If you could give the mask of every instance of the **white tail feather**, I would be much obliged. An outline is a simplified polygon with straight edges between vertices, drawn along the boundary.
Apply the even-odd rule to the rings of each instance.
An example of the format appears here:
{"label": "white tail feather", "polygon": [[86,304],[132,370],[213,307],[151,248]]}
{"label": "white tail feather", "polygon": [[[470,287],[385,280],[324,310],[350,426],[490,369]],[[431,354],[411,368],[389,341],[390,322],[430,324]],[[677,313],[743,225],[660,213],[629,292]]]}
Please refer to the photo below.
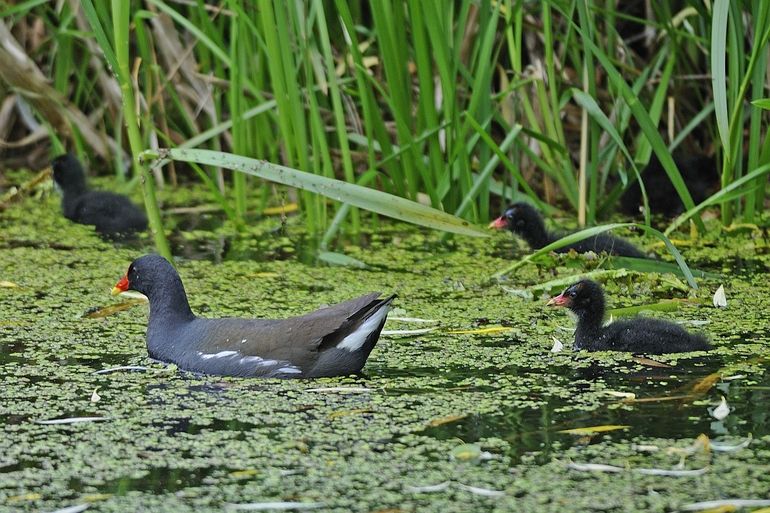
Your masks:
{"label": "white tail feather", "polygon": [[336,345],[336,348],[341,349],[345,349],[351,352],[359,350],[371,333],[377,328],[387,315],[390,309],[386,307],[380,309],[380,311],[374,314],[357,328],[357,329],[345,337],[340,343]]}

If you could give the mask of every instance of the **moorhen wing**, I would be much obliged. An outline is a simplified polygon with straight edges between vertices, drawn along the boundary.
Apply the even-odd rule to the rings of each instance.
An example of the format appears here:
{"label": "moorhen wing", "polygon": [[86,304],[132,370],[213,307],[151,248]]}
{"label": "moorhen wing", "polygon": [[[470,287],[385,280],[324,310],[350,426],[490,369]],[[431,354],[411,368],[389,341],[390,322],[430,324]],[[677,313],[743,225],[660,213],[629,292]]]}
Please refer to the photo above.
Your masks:
{"label": "moorhen wing", "polygon": [[566,307],[577,316],[577,327],[575,333],[574,349],[585,349],[591,351],[623,351],[637,353],[658,354],[706,350],[710,349],[710,344],[704,335],[697,333],[691,333],[675,323],[653,318],[637,317],[627,320],[618,320],[603,327],[603,320],[605,312],[605,300],[603,290],[599,284],[590,280],[582,280],[565,289],[563,293],[549,300],[548,305]]}
{"label": "moorhen wing", "polygon": [[137,232],[147,230],[147,217],[143,211],[124,196],[110,192],[90,190],[87,185],[84,171],[79,161],[72,154],[64,154],[53,159],[52,164],[54,180],[63,193],[62,208],[65,217],[79,224],[93,225],[98,233],[109,238],[119,238],[131,235]]}
{"label": "moorhen wing", "polygon": [[[554,233],[547,230],[540,212],[527,203],[520,202],[512,205],[499,217],[490,223],[490,228],[501,229],[507,229],[524,239],[532,249],[540,249],[566,235],[568,233]],[[612,255],[640,258],[647,258],[649,257],[630,243],[621,238],[603,233],[555,250],[558,253],[565,253],[572,249],[580,253],[585,253],[591,251],[598,253],[605,252]]]}
{"label": "moorhen wing", "polygon": [[379,337],[395,295],[379,300],[380,293],[373,293],[300,316],[278,320],[235,318],[199,318],[191,311],[180,276],[168,260],[158,255],[146,255],[132,262],[126,274],[113,289],[113,295],[129,290],[135,290],[147,296],[151,308],[146,336],[148,352],[153,359],[177,364],[179,368],[203,374],[271,378],[312,378],[355,374],[361,370]]}

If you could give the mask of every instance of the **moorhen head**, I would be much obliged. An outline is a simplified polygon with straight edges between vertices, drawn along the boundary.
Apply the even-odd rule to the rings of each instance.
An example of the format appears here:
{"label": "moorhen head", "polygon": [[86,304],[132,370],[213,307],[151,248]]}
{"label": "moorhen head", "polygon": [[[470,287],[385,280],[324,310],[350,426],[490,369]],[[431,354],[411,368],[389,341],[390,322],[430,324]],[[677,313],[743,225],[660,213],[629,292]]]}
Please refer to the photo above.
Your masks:
{"label": "moorhen head", "polygon": [[137,232],[147,230],[147,219],[144,211],[132,203],[127,197],[110,192],[89,190],[87,185],[84,171],[80,162],[72,154],[64,154],[53,159],[52,164],[54,181],[62,192],[62,208],[65,218],[80,224],[93,225],[98,233],[106,237],[115,239],[129,236]]}
{"label": "moorhen head", "polygon": [[78,196],[86,192],[87,188],[85,176],[85,173],[79,161],[72,155],[68,153],[57,157],[52,160],[53,178],[56,184],[62,191],[66,195],[71,195]]}
{"label": "moorhen head", "polygon": [[[540,249],[561,238],[568,233],[554,233],[547,230],[543,219],[539,211],[527,203],[521,202],[512,205],[499,217],[490,223],[489,228],[506,229],[521,237],[534,249]],[[612,255],[640,258],[647,258],[649,257],[629,242],[621,238],[602,233],[555,250],[558,253],[566,253],[573,249],[579,253],[585,253],[591,251],[598,253],[605,252]]]}
{"label": "moorhen head", "polygon": [[380,293],[373,293],[300,316],[280,320],[233,318],[208,319],[195,316],[190,308],[185,290],[177,271],[166,259],[158,255],[147,255],[136,259],[113,289],[113,296],[130,289],[148,296],[150,311],[146,340],[149,355],[155,359],[176,364],[182,369],[204,374],[255,377],[288,378],[309,378],[355,374],[360,372],[378,339],[395,295],[380,300]]}
{"label": "moorhen head", "polygon": [[619,320],[604,326],[605,304],[604,292],[599,284],[590,280],[581,280],[565,289],[561,294],[550,299],[547,305],[565,307],[571,310],[577,317],[574,348],[592,351],[624,351],[638,353],[656,354],[708,350],[710,345],[707,339],[701,334],[688,332],[678,324],[653,318],[637,317],[627,320]]}
{"label": "moorhen head", "polygon": [[541,214],[532,205],[522,202],[518,202],[508,207],[502,215],[490,223],[490,228],[501,229],[508,229],[513,233],[523,238],[534,249],[539,249],[552,242],[549,236],[551,235],[547,230]]}

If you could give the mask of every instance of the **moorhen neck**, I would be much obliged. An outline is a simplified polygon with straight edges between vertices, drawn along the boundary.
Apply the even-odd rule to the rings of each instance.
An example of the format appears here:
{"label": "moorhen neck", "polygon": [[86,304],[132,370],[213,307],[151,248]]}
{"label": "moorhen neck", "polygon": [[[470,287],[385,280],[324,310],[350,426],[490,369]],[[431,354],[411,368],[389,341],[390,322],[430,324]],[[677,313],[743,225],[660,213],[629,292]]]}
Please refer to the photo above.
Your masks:
{"label": "moorhen neck", "polygon": [[360,372],[378,339],[395,295],[379,300],[380,293],[373,293],[300,316],[281,320],[230,318],[209,319],[197,317],[190,308],[181,279],[171,264],[160,255],[146,255],[135,260],[113,290],[113,296],[130,289],[148,296],[150,311],[146,340],[149,355],[155,359],[176,364],[182,369],[205,374],[252,377],[289,378],[310,378],[347,375]]}
{"label": "moorhen neck", "polygon": [[[667,217],[673,217],[684,211],[684,205],[659,160],[654,154],[648,164],[640,173],[648,198],[649,209],[652,214],[661,214]],[[720,177],[714,158],[703,155],[693,155],[675,154],[674,160],[685,184],[695,204],[699,204],[716,191],[720,185]],[[643,201],[638,181],[634,181],[621,196],[619,208],[621,212],[631,216],[638,216],[643,208]]]}
{"label": "moorhen neck", "polygon": [[96,231],[105,237],[118,238],[128,236],[136,232],[147,230],[147,219],[145,213],[124,196],[109,192],[88,190],[85,174],[79,161],[72,154],[65,154],[55,158],[52,162],[54,180],[63,193],[62,208],[65,217],[77,223],[95,226]]}
{"label": "moorhen neck", "polygon": [[638,353],[656,354],[707,350],[711,347],[705,336],[697,333],[690,333],[677,324],[653,318],[637,317],[627,320],[615,321],[604,327],[605,302],[603,290],[599,284],[590,280],[582,280],[565,289],[562,294],[551,299],[547,305],[567,307],[577,316],[574,349],[585,349],[591,351],[624,351]]}
{"label": "moorhen neck", "polygon": [[[566,235],[568,233],[552,233],[547,230],[541,214],[532,206],[523,202],[519,202],[512,205],[499,217],[490,223],[490,228],[501,229],[508,229],[515,234],[525,239],[532,249],[540,249]],[[598,253],[605,252],[612,255],[640,258],[648,258],[648,256],[624,239],[606,234],[599,234],[555,250],[558,253],[565,253],[572,249],[580,253],[585,253],[591,251]]]}

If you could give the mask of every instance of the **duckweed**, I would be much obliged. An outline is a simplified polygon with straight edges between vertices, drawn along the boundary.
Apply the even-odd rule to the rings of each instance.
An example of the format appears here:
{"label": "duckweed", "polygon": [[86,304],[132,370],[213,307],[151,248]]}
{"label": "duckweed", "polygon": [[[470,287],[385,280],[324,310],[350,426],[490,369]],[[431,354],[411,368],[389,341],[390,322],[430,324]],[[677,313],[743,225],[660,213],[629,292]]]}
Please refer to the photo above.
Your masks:
{"label": "duckweed", "polygon": [[[104,317],[88,318],[84,314],[116,302],[108,293],[133,258],[148,251],[148,239],[117,246],[99,239],[90,228],[71,224],[58,214],[58,198],[28,199],[0,213],[0,280],[15,285],[0,287],[0,511],[48,511],[88,503],[88,511],[219,512],[228,504],[286,501],[324,504],[317,511],[341,512],[590,511],[672,511],[692,502],[732,498],[761,499],[770,487],[770,377],[770,287],[766,275],[770,260],[767,239],[755,231],[710,235],[682,248],[689,263],[711,273],[695,292],[671,285],[674,277],[630,272],[605,284],[613,308],[690,297],[674,311],[649,313],[695,324],[712,338],[715,349],[708,354],[655,356],[656,366],[627,354],[570,352],[573,322],[564,313],[546,309],[538,284],[604,265],[567,255],[521,268],[501,283],[488,278],[523,250],[504,232],[489,240],[453,239],[401,224],[383,222],[378,232],[343,238],[335,249],[367,264],[365,269],[328,266],[316,261],[313,243],[294,222],[266,216],[239,233],[212,216],[204,221],[175,216],[168,225],[192,230],[174,233],[179,268],[195,312],[208,316],[288,316],[373,290],[398,293],[398,316],[437,320],[439,329],[415,336],[382,336],[361,376],[305,381],[250,380],[192,375],[148,359],[144,345],[147,306],[142,303]],[[708,469],[700,475],[684,477],[574,470],[569,463],[614,465],[621,468]],[[747,447],[730,452],[687,450],[701,433],[736,444],[753,436]],[[560,430],[618,424],[631,427],[579,437]],[[102,422],[44,425],[36,421],[75,417],[108,417]],[[719,422],[708,413],[724,395],[732,412]],[[711,307],[711,295],[721,283],[727,292],[727,308]],[[404,330],[425,326],[393,319],[385,329]],[[98,375],[94,371],[117,366],[146,366]],[[565,350],[552,354],[553,336],[564,342]],[[532,300],[509,291],[531,289]],[[499,324],[510,330],[481,330]],[[344,393],[340,387],[356,387],[357,393]]]}

